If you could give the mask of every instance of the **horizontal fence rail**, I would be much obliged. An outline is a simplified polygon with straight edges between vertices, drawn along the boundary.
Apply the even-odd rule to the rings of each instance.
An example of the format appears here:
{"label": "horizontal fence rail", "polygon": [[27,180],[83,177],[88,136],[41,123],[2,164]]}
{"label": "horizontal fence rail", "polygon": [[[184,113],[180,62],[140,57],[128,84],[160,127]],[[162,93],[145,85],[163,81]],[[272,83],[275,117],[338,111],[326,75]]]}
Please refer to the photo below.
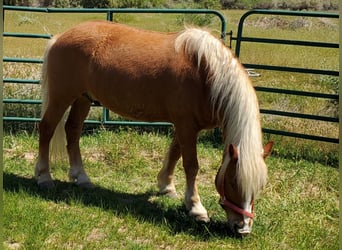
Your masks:
{"label": "horizontal fence rail", "polygon": [[[125,13],[129,14],[140,13],[190,14],[209,14],[217,16],[221,22],[221,39],[225,40],[227,34],[230,34],[230,42],[236,40],[235,54],[240,56],[242,42],[255,43],[261,43],[300,46],[328,48],[339,48],[339,44],[333,43],[327,43],[312,41],[298,41],[258,37],[247,37],[243,36],[243,29],[245,20],[252,15],[271,15],[296,16],[334,18],[339,18],[339,14],[310,12],[286,11],[252,10],[247,12],[241,17],[238,27],[237,37],[233,37],[232,32],[226,34],[226,21],[224,16],[219,12],[214,10],[194,9],[100,9],[72,8],[68,9],[62,8],[43,8],[4,6],[2,11],[15,11],[49,13],[105,13],[107,21],[112,21],[115,13]],[[244,66],[248,68],[289,72],[314,74],[336,76],[340,75],[338,71],[317,69],[312,69],[289,67],[274,65],[269,65],[249,64],[245,63]],[[103,108],[101,120],[86,120],[85,122],[89,124],[108,125],[156,126],[170,126],[170,123],[159,122],[155,123],[128,121],[124,121],[110,120],[109,109]],[[311,92],[263,87],[257,86],[256,90],[262,92],[266,92],[279,94],[294,95],[328,99],[338,101],[340,96],[333,94],[317,93]],[[260,113],[264,114],[306,119],[338,123],[340,119],[333,117],[329,117],[273,110],[260,109]],[[280,131],[263,127],[263,132],[272,134],[335,143],[339,143],[339,138],[329,138],[321,136],[309,135],[284,131]],[[32,39],[50,39],[52,34],[32,34],[8,32],[4,32],[3,37],[12,37]],[[3,57],[3,62],[14,63],[24,63],[39,64],[43,63],[43,59]],[[29,104],[40,105],[42,100],[14,99],[3,99],[3,103],[12,104]],[[24,79],[4,78],[3,83],[35,84],[39,84],[39,80],[29,79]],[[4,121],[33,122],[38,122],[41,118],[27,117],[3,117]]]}
{"label": "horizontal fence rail", "polygon": [[[253,15],[266,15],[287,16],[310,17],[339,19],[339,14],[332,13],[310,12],[294,11],[272,10],[252,10],[245,13],[240,19],[238,26],[237,36],[233,37],[231,31],[231,41],[236,41],[235,53],[239,58],[241,50],[241,45],[243,42],[254,43],[260,43],[297,46],[305,46],[313,48],[330,48],[335,49],[339,48],[339,43],[333,43],[310,41],[290,40],[259,37],[253,37],[243,36],[244,25],[247,18]],[[312,69],[308,68],[288,67],[280,65],[275,65],[255,64],[243,63],[246,68],[287,72],[324,75],[333,76],[339,76],[339,72],[332,70]],[[285,89],[264,87],[256,86],[256,91],[298,96],[320,98],[329,99],[335,101],[339,101],[339,95],[335,94],[329,94]],[[289,112],[281,111],[260,109],[262,114],[274,115],[286,117],[298,118],[314,120],[328,122],[339,123],[339,118]],[[263,128],[263,132],[274,134],[299,138],[335,143],[339,143],[339,139],[305,134],[296,133],[265,128]]]}

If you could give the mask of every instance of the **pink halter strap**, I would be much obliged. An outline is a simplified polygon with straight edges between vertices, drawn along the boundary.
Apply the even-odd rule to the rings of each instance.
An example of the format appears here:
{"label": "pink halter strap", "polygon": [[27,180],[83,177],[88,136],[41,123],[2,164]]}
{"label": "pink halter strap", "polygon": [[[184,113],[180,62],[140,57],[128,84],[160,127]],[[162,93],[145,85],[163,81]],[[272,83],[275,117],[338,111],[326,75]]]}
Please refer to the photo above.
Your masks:
{"label": "pink halter strap", "polygon": [[245,210],[239,207],[233,203],[227,200],[225,195],[224,188],[224,176],[223,176],[221,188],[219,204],[225,209],[226,207],[229,208],[237,213],[248,217],[252,220],[255,216],[253,212],[254,210],[254,201],[252,201],[252,213]]}

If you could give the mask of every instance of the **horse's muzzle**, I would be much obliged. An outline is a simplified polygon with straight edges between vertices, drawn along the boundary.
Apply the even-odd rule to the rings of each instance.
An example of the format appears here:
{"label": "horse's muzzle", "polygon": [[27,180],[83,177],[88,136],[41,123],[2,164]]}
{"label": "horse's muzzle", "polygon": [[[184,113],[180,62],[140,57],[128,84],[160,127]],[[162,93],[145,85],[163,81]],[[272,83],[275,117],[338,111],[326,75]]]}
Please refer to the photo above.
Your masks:
{"label": "horse's muzzle", "polygon": [[[244,221],[228,221],[228,226],[229,224],[230,230],[235,234],[233,235],[244,237],[242,236],[246,236],[251,233],[252,229],[252,225],[251,221],[247,222],[245,219]],[[252,219],[247,219],[247,220],[251,220]]]}
{"label": "horse's muzzle", "polygon": [[251,233],[251,226],[250,228],[247,224],[247,226],[245,226],[241,228],[237,226],[235,226],[235,230],[234,228],[235,233],[241,236],[245,236]]}

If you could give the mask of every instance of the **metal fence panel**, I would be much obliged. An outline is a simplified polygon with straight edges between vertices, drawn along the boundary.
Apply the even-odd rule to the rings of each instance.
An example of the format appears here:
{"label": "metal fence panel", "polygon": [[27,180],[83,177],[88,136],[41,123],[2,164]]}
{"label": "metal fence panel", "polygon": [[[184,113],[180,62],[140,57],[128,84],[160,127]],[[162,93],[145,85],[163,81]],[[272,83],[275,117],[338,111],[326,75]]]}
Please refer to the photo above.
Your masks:
{"label": "metal fence panel", "polygon": [[[48,13],[105,13],[107,20],[112,21],[114,13],[154,13],[177,14],[209,14],[217,16],[221,22],[221,37],[223,41],[229,33],[231,39],[236,41],[235,54],[239,57],[241,50],[241,42],[256,43],[263,43],[285,45],[302,46],[328,48],[339,48],[339,44],[318,42],[299,41],[258,37],[249,37],[243,36],[244,23],[247,18],[252,15],[270,15],[315,17],[322,18],[339,18],[339,14],[314,12],[262,10],[252,10],[247,12],[241,17],[238,27],[237,37],[232,37],[232,32],[226,33],[226,21],[224,16],[219,12],[214,10],[194,9],[86,9],[72,8],[68,9],[62,8],[44,8],[4,6],[2,11],[22,11]],[[271,65],[251,64],[246,64],[243,65],[248,68],[289,72],[338,76],[340,72],[332,70],[312,69]],[[302,91],[263,87],[256,87],[256,91],[290,95],[306,96],[318,98],[324,98],[338,101],[339,95]],[[109,109],[103,108],[103,116],[101,121],[95,120],[86,120],[87,123],[93,124],[116,125],[150,126],[169,126],[169,123],[152,123],[125,121],[114,121],[109,118]],[[338,123],[340,119],[333,117],[329,117],[272,110],[261,109],[261,113],[266,114],[289,117],[308,119]],[[262,130],[267,133],[287,136],[328,142],[339,143],[339,138],[333,138],[295,133],[265,128]],[[37,39],[48,39],[52,36],[48,34],[30,34],[22,33],[4,32],[3,37],[12,37]],[[41,64],[44,60],[38,59],[4,57],[2,62],[11,62]],[[38,84],[40,80],[26,79],[3,78],[3,83]],[[3,103],[41,104],[41,100],[3,99]],[[40,120],[39,118],[26,117],[2,117],[6,121],[31,121],[36,122]]]}
{"label": "metal fence panel", "polygon": [[[235,53],[239,58],[241,51],[241,43],[261,43],[298,46],[305,46],[315,48],[339,48],[339,43],[333,43],[309,41],[278,39],[259,37],[252,37],[244,36],[243,33],[246,19],[253,15],[272,15],[306,17],[339,19],[339,14],[333,13],[311,12],[295,11],[273,10],[252,10],[245,13],[240,19],[238,26],[237,37],[231,37],[231,40],[236,41]],[[243,63],[246,68],[298,73],[334,76],[339,76],[339,71],[294,67],[289,67],[281,65],[275,65],[255,64]],[[339,95],[335,94],[329,94],[285,89],[264,87],[256,87],[257,91],[272,93],[310,97],[331,99],[331,100],[339,101]],[[310,119],[320,121],[339,123],[339,118],[304,114],[291,112],[287,112],[272,110],[261,109],[261,113],[295,118]],[[263,128],[263,132],[274,134],[300,138],[336,143],[339,143],[339,139],[313,135],[296,133],[271,129]]]}

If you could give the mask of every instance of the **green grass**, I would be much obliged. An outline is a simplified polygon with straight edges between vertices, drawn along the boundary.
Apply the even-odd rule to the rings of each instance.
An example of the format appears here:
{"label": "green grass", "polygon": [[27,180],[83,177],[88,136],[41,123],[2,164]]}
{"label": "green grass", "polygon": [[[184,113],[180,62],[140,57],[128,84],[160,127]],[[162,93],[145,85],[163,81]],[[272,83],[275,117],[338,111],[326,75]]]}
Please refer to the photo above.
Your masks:
{"label": "green grass", "polygon": [[92,190],[83,190],[68,182],[67,175],[68,168],[65,162],[57,162],[51,170],[56,182],[56,188],[48,191],[40,190],[32,177],[37,151],[37,136],[28,134],[4,134],[4,249],[110,249],[239,249],[338,249],[338,169],[302,160],[297,161],[274,157],[267,159],[269,171],[269,180],[265,189],[257,200],[256,207],[257,216],[253,228],[252,234],[243,239],[232,238],[227,231],[225,214],[218,204],[218,196],[214,186],[214,179],[221,160],[221,147],[213,147],[204,134],[200,139],[198,152],[201,169],[198,176],[199,182],[199,192],[211,218],[211,222],[207,225],[197,224],[188,217],[182,202],[184,191],[184,175],[180,162],[176,169],[176,186],[181,197],[175,200],[157,195],[156,177],[161,165],[165,150],[171,138],[167,135],[129,130],[106,131],[102,130],[82,137],[81,145],[86,169],[96,187]]}

